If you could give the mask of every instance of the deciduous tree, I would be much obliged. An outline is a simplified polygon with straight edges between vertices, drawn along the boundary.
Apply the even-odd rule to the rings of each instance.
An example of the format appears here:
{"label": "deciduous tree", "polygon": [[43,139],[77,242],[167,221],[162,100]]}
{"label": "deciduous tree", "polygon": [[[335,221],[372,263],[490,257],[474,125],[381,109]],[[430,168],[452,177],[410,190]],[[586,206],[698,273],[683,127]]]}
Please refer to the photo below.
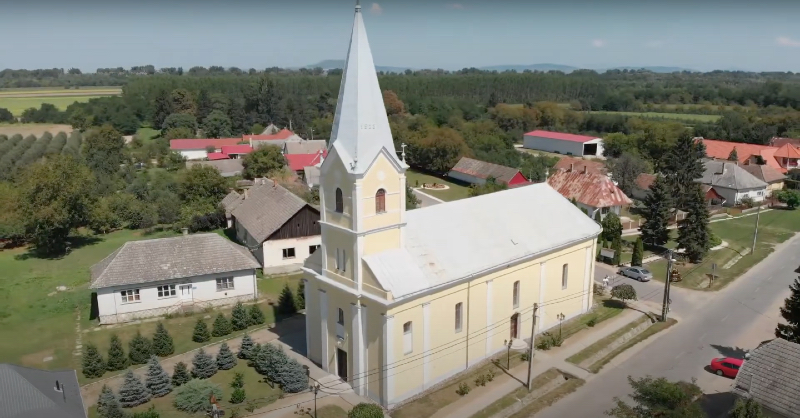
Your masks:
{"label": "deciduous tree", "polygon": [[619,299],[624,303],[629,300],[637,300],[637,295],[634,287],[628,284],[622,284],[614,286],[611,290],[611,297]]}
{"label": "deciduous tree", "polygon": [[637,186],[636,181],[639,175],[646,173],[649,169],[647,162],[640,157],[629,152],[623,152],[620,157],[610,161],[610,171],[614,180],[622,191],[628,196],[632,195]]}
{"label": "deciduous tree", "polygon": [[623,229],[620,219],[615,213],[611,212],[606,214],[601,223],[602,227],[602,235],[605,240],[610,242],[614,242],[614,240],[621,238]]}
{"label": "deciduous tree", "polygon": [[266,145],[246,155],[242,162],[244,168],[243,173],[243,178],[250,179],[265,177],[271,177],[283,170],[287,163],[283,155],[280,147],[272,145]]}
{"label": "deciduous tree", "polygon": [[203,121],[203,129],[205,136],[212,138],[216,138],[231,137],[231,122],[228,116],[220,110],[213,110]]}
{"label": "deciduous tree", "polygon": [[358,404],[354,407],[348,412],[348,418],[383,418],[384,416],[383,409],[379,406],[375,404],[362,402]]}
{"label": "deciduous tree", "polygon": [[404,103],[400,100],[395,92],[390,90],[383,90],[383,99],[387,114],[390,116],[403,114],[405,111],[405,107]]}
{"label": "deciduous tree", "polygon": [[487,178],[485,183],[481,184],[474,184],[470,185],[469,192],[470,197],[480,196],[480,195],[493,193],[498,191],[507,190],[508,188],[507,184],[498,181],[493,177]]}
{"label": "deciduous tree", "polygon": [[86,135],[84,139],[83,151],[87,165],[98,176],[107,176],[119,171],[121,165],[124,160],[124,155],[123,151],[125,143],[120,132],[110,125],[103,125],[102,127],[90,130]]}
{"label": "deciduous tree", "polygon": [[194,137],[198,126],[197,120],[192,114],[184,113],[172,113],[164,121],[161,127],[166,133],[176,129],[184,129],[191,132],[190,138]]}
{"label": "deciduous tree", "polygon": [[179,88],[172,91],[170,95],[171,107],[171,111],[174,113],[182,113],[194,116],[196,112],[196,107],[193,96],[188,90]]}
{"label": "deciduous tree", "polygon": [[735,403],[734,408],[730,411],[728,416],[731,418],[764,418],[765,416],[759,403],[751,398],[746,399],[738,398]]}

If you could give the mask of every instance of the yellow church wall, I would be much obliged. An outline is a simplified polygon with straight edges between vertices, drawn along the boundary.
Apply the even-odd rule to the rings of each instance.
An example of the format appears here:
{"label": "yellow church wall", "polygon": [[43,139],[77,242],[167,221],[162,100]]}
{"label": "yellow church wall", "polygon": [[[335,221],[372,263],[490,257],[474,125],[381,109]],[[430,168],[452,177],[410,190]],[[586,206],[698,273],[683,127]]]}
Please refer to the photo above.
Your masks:
{"label": "yellow church wall", "polygon": [[310,360],[321,365],[323,359],[320,357],[321,335],[321,321],[313,319],[320,318],[319,291],[319,282],[311,274],[306,272],[303,277],[306,281],[305,287],[308,303],[305,308],[305,314],[308,319],[311,319],[306,321],[307,349],[307,354]]}
{"label": "yellow church wall", "polygon": [[364,256],[382,252],[387,250],[399,248],[400,244],[400,228],[394,228],[374,233],[368,234],[364,236],[363,252]]}
{"label": "yellow church wall", "polygon": [[[545,283],[544,302],[543,306],[540,310],[540,329],[546,329],[558,325],[558,315],[562,314],[568,319],[582,313],[586,297],[584,296],[585,276],[587,257],[587,248],[593,248],[594,239],[585,243],[560,252],[557,256],[548,259],[545,267],[547,279]],[[566,288],[562,288],[562,270],[565,263],[568,267]],[[593,280],[590,276],[588,292],[591,296]],[[590,250],[589,262],[594,263],[594,252]]]}
{"label": "yellow church wall", "polygon": [[[323,232],[327,263],[327,270],[332,273],[353,281],[353,259],[357,256],[354,252],[353,236],[345,231],[340,230],[333,227],[323,225]],[[344,270],[337,270],[336,258],[337,256],[337,249],[344,252]]]}
{"label": "yellow church wall", "polygon": [[[388,160],[382,153],[376,159],[361,181],[363,220],[363,230],[370,230],[396,224],[401,222],[401,193],[400,180],[403,176]],[[385,213],[376,213],[376,193],[381,189],[385,190]]]}
{"label": "yellow church wall", "polygon": [[366,353],[365,370],[358,384],[362,385],[366,384],[366,389],[372,399],[380,399],[382,392],[384,378],[384,374],[382,370],[383,358],[383,331],[384,319],[386,311],[382,305],[363,299],[362,304],[366,306],[368,316],[366,327],[367,332],[365,337]]}
{"label": "yellow church wall", "polygon": [[[333,147],[326,161],[331,160],[329,165],[325,164],[325,171],[320,178],[321,183],[320,187],[324,192],[324,209],[326,212],[326,221],[346,228],[352,228],[353,224],[353,195],[354,183],[351,179],[350,175],[340,161]],[[335,211],[335,191],[338,187],[342,190],[343,213],[339,213]]]}
{"label": "yellow church wall", "polygon": [[368,265],[362,261],[362,290],[371,294],[390,301],[392,300],[391,293],[384,290],[382,286],[378,282]]}

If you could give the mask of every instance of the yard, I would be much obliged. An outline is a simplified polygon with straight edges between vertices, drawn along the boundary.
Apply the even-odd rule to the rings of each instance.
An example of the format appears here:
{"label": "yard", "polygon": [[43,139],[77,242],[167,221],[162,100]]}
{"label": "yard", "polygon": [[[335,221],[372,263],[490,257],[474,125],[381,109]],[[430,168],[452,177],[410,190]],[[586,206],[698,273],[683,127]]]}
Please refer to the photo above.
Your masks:
{"label": "yard", "polygon": [[445,178],[423,173],[412,169],[406,171],[407,184],[414,188],[421,188],[423,184],[430,184],[434,183],[446,185],[449,189],[443,190],[421,189],[422,192],[443,200],[448,201],[463,199],[469,197],[469,186],[459,182],[454,182]]}

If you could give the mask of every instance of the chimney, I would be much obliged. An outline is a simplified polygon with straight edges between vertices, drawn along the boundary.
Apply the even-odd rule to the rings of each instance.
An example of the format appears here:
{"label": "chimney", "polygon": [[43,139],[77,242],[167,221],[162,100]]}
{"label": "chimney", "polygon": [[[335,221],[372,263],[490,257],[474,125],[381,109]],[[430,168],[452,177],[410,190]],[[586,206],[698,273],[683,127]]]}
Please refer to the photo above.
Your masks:
{"label": "chimney", "polygon": [[188,228],[185,227],[181,228],[182,234],[182,235],[187,236],[188,234]]}
{"label": "chimney", "polygon": [[569,171],[572,172],[574,171],[574,163],[570,163],[570,167]]}
{"label": "chimney", "polygon": [[588,166],[584,165],[582,171],[583,174],[587,174],[587,167]]}
{"label": "chimney", "polygon": [[248,198],[249,194],[249,188],[245,188],[243,191],[243,200],[246,200]]}

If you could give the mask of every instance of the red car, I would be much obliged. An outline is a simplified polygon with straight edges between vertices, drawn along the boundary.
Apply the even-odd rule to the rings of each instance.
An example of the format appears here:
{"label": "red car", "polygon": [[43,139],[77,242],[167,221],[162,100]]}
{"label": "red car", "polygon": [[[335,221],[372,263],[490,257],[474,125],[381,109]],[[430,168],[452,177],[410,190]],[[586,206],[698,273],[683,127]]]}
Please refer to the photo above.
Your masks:
{"label": "red car", "polygon": [[745,360],[740,359],[725,357],[727,358],[716,358],[711,361],[710,366],[711,370],[715,372],[718,376],[726,376],[731,378],[735,378],[737,376],[738,372],[744,361]]}

